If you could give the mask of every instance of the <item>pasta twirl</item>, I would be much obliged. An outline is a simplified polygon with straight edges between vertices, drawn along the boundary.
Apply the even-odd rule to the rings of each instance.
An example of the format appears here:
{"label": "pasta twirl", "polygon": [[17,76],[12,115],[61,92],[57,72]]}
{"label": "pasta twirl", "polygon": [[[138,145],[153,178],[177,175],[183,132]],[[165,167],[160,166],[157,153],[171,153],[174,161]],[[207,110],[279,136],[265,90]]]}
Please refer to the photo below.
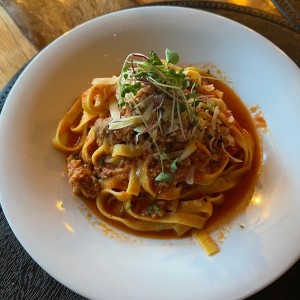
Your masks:
{"label": "pasta twirl", "polygon": [[177,66],[179,55],[166,49],[166,60],[161,60],[153,51],[147,56],[136,53],[127,56],[119,77],[93,79],[92,85],[75,103],[60,121],[53,143],[56,148],[68,154],[68,176],[74,192],[88,198],[94,199],[101,214],[136,231],[156,231],[173,230],[180,236],[190,231],[209,255],[218,252],[218,247],[204,230],[205,225],[214,213],[214,208],[225,202],[224,193],[235,187],[243,175],[251,169],[255,146],[251,134],[241,126],[223,100],[223,92],[215,88],[216,78],[194,67],[181,68]]}

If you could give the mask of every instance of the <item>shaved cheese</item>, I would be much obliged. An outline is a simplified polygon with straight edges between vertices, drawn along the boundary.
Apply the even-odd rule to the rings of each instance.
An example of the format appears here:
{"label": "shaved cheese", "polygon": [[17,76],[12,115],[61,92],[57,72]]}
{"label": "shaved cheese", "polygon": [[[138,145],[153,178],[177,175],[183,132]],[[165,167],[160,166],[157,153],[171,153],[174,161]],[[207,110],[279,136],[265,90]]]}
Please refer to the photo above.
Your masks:
{"label": "shaved cheese", "polygon": [[178,157],[183,154],[183,150],[179,150],[177,151],[171,152],[162,154],[161,158],[162,160],[173,159]]}
{"label": "shaved cheese", "polygon": [[194,143],[189,143],[185,148],[182,154],[178,159],[177,162],[181,162],[182,161],[192,154],[197,148]]}
{"label": "shaved cheese", "polygon": [[113,120],[116,120],[120,118],[120,111],[118,106],[117,99],[115,97],[111,97],[109,100],[109,106],[110,114]]}
{"label": "shaved cheese", "polygon": [[132,125],[140,124],[143,121],[141,116],[129,116],[131,117],[120,118],[116,120],[111,121],[109,125],[109,129],[112,130],[119,129]]}
{"label": "shaved cheese", "polygon": [[154,105],[152,101],[145,111],[143,115],[144,119],[147,121],[150,119],[153,111]]}
{"label": "shaved cheese", "polygon": [[226,150],[223,143],[222,142],[222,147],[225,153],[235,162],[237,162],[242,163],[243,161],[234,157],[227,151]]}
{"label": "shaved cheese", "polygon": [[138,134],[139,135],[145,131],[145,126],[142,124],[138,124],[140,125],[137,125],[134,129]]}
{"label": "shaved cheese", "polygon": [[145,131],[146,128],[145,127],[143,124],[138,124],[140,125],[135,126],[134,131],[138,132],[137,133],[135,136],[135,143],[138,144],[140,140],[141,141],[142,139],[142,135]]}
{"label": "shaved cheese", "polygon": [[216,123],[218,115],[220,111],[218,106],[216,106],[214,110],[214,115],[213,113],[212,121],[211,125],[213,130],[216,130]]}
{"label": "shaved cheese", "polygon": [[195,166],[191,166],[191,167],[188,172],[186,176],[186,180],[187,184],[188,184],[192,185],[194,182],[194,176],[195,170]]}

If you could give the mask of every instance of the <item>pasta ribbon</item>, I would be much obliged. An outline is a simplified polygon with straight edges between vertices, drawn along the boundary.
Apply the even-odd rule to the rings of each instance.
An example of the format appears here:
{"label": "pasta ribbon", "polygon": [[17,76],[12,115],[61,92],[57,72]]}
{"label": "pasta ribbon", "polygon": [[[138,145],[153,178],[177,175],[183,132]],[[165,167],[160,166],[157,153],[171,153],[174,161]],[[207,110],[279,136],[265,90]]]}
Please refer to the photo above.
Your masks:
{"label": "pasta ribbon", "polygon": [[138,171],[139,177],[139,181],[143,189],[149,194],[154,197],[156,197],[156,193],[152,187],[151,184],[150,178],[148,172],[149,160],[147,159],[141,163],[139,168]]}
{"label": "pasta ribbon", "polygon": [[92,157],[92,161],[93,165],[97,165],[98,163],[104,155],[110,154],[111,152],[110,146],[108,141],[106,140],[108,139],[104,139],[103,144],[93,153]]}
{"label": "pasta ribbon", "polygon": [[115,144],[112,149],[112,157],[122,156],[131,158],[140,156],[142,155],[144,151],[143,147],[133,146],[135,145],[129,144],[131,145],[119,144]]}
{"label": "pasta ribbon", "polygon": [[[109,99],[115,94],[117,87],[117,81],[115,80],[106,80],[106,78],[101,80],[100,77],[97,81],[95,78],[93,82],[97,82],[96,84],[92,85],[92,87],[88,90],[86,95],[83,99],[82,104],[84,111],[92,115],[98,115],[102,113],[100,112],[108,111],[109,109]],[[112,107],[112,102],[111,105]]]}
{"label": "pasta ribbon", "polygon": [[99,195],[96,200],[97,206],[100,212],[106,217],[115,221],[117,221],[121,223],[134,230],[141,231],[158,231],[163,230],[172,229],[173,225],[174,224],[162,223],[157,223],[145,221],[140,219],[130,218],[124,218],[116,216],[111,215],[111,213],[106,209],[105,204],[105,203],[107,199],[104,197]]}
{"label": "pasta ribbon", "polygon": [[128,193],[132,195],[138,196],[140,192],[140,183],[137,174],[137,169],[136,164],[133,164],[132,168],[131,169],[128,186],[127,190],[127,194]]}
{"label": "pasta ribbon", "polygon": [[[206,224],[214,216],[219,216],[213,211],[217,205],[220,209],[229,196],[228,191],[236,187],[250,169],[259,164],[253,164],[257,147],[253,134],[241,127],[237,118],[228,107],[232,107],[236,100],[232,101],[231,106],[225,101],[227,88],[218,85],[219,79],[193,66],[183,68],[176,65],[179,59],[178,54],[166,49],[166,59],[162,60],[152,51],[148,56],[137,53],[130,54],[125,61],[119,76],[108,78],[95,78],[90,88],[84,91],[60,121],[52,144],[59,150],[68,154],[68,170],[69,180],[76,194],[95,200],[100,213],[108,219],[119,223],[136,231],[149,231],[158,232],[167,230],[175,233],[179,236],[192,235],[209,256],[216,253],[220,250],[207,231]],[[241,124],[249,124],[251,119],[247,120]]]}
{"label": "pasta ribbon", "polygon": [[145,216],[141,216],[134,213],[130,205],[127,210],[127,211],[132,217],[140,219],[146,221],[157,223],[162,223],[162,224],[166,223],[179,224],[195,228],[201,229],[205,226],[204,225],[207,220],[207,218],[199,216],[199,215],[181,212],[172,212],[166,213],[163,217],[159,218],[153,218]]}
{"label": "pasta ribbon", "polygon": [[75,127],[73,127],[70,129],[74,132],[82,132],[84,127],[92,120],[97,116],[95,115],[90,114],[85,111],[84,111],[79,124]]}
{"label": "pasta ribbon", "polygon": [[213,211],[213,207],[212,203],[207,201],[205,198],[200,198],[202,199],[193,200],[181,201],[178,206],[177,209],[177,211],[179,211],[191,213],[201,213],[201,215],[208,217],[210,217],[211,216]]}
{"label": "pasta ribbon", "polygon": [[89,152],[89,148],[93,143],[94,142],[96,137],[95,138],[95,133],[92,127],[89,132],[87,136],[83,146],[82,149],[82,159],[86,162],[90,162],[91,160],[91,156]]}
{"label": "pasta ribbon", "polygon": [[182,187],[183,186],[179,186],[177,187],[173,187],[166,190],[157,194],[157,198],[159,199],[170,200],[174,200],[179,198],[181,193]]}
{"label": "pasta ribbon", "polygon": [[[87,123],[81,126],[81,131],[77,131],[78,135],[74,137],[71,133],[72,127],[78,118],[81,117],[83,111],[81,102],[82,104],[81,98],[78,98],[71,108],[63,117],[59,123],[57,129],[56,134],[53,140],[53,145],[59,150],[65,152],[75,152],[81,149],[83,145],[85,139],[87,135]],[[72,143],[73,140],[77,141]]]}
{"label": "pasta ribbon", "polygon": [[217,245],[207,232],[203,230],[197,230],[193,232],[193,236],[194,238],[200,245],[205,251],[207,254],[208,255],[212,255],[217,253],[218,251],[219,253],[219,248]]}

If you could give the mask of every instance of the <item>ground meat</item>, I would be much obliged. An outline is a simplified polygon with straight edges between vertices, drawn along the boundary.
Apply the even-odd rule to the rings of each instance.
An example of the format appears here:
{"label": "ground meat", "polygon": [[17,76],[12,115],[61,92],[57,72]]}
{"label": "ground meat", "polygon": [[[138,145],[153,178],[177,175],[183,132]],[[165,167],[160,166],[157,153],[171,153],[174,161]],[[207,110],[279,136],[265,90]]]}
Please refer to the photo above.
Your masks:
{"label": "ground meat", "polygon": [[179,168],[181,167],[185,167],[190,168],[192,166],[192,162],[190,157],[189,157],[185,159],[179,163]]}
{"label": "ground meat", "polygon": [[209,162],[211,157],[211,155],[209,151],[205,146],[201,146],[201,144],[200,143],[196,143],[197,148],[195,152],[190,156],[191,162],[192,165],[196,166],[197,169],[204,169]]}
{"label": "ground meat", "polygon": [[103,136],[105,131],[108,127],[109,123],[112,119],[113,118],[106,118],[104,119],[98,118],[94,125],[94,131],[98,140],[100,140],[102,144],[103,138]]}
{"label": "ground meat", "polygon": [[100,185],[93,173],[92,167],[89,165],[84,165],[81,159],[69,159],[67,169],[68,167],[68,171],[69,181],[73,187],[73,191],[75,194],[82,195],[88,198],[93,198],[97,197],[101,190]]}
{"label": "ground meat", "polygon": [[165,201],[159,200],[161,201],[157,201],[156,204],[159,209],[160,210],[155,210],[153,211],[152,209],[151,216],[152,218],[163,217],[166,213],[167,212],[166,209],[167,202]]}
{"label": "ground meat", "polygon": [[186,143],[186,141],[183,141],[181,132],[177,131],[175,133],[167,135],[166,136],[164,132],[169,128],[163,128],[163,134],[162,134],[159,129],[157,132],[156,139],[157,146],[158,144],[161,150],[162,149],[166,151],[166,152],[170,152],[178,150],[183,148]]}
{"label": "ground meat", "polygon": [[102,166],[96,166],[94,170],[94,172],[98,178],[104,179],[106,178],[113,177],[117,176],[129,179],[129,174],[131,170],[131,165],[132,163],[130,159],[122,156],[117,164],[111,164],[106,162],[106,160],[100,165]]}
{"label": "ground meat", "polygon": [[142,211],[141,215],[144,216],[149,216],[153,219],[163,217],[167,212],[166,207],[167,203],[168,202],[160,200],[162,201],[158,201],[155,203],[150,205],[145,209]]}
{"label": "ground meat", "polygon": [[132,126],[128,126],[123,128],[115,130],[108,130],[108,127],[106,132],[110,143],[112,145],[117,144],[121,144],[125,143],[127,144],[136,142],[135,141],[135,137],[134,127]]}
{"label": "ground meat", "polygon": [[95,122],[94,129],[98,142],[98,144],[102,144],[104,138],[106,138],[108,141],[110,145],[120,144],[127,143],[127,144],[136,142],[135,141],[135,135],[134,128],[133,126],[129,126],[119,129],[113,130],[109,130],[109,122],[113,119],[109,118],[104,118],[106,119],[99,119]]}

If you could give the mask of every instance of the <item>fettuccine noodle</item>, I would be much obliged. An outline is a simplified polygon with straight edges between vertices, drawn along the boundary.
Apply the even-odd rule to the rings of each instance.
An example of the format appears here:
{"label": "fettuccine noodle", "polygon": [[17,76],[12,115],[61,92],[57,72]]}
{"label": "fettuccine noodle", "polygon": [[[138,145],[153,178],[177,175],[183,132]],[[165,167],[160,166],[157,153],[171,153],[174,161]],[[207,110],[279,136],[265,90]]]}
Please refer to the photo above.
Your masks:
{"label": "fettuccine noodle", "polygon": [[153,51],[147,56],[140,54],[130,54],[124,64],[120,76],[108,78],[97,78],[93,80],[92,85],[75,103],[60,121],[53,142],[57,149],[68,154],[68,174],[75,193],[85,197],[95,199],[99,211],[106,217],[137,231],[160,231],[173,229],[179,236],[191,231],[196,239],[209,255],[219,251],[217,244],[212,240],[205,230],[205,224],[214,212],[214,207],[222,205],[224,198],[224,192],[236,186],[241,177],[251,168],[253,158],[254,144],[250,133],[241,127],[223,100],[223,93],[214,87],[215,78],[194,67],[181,68],[175,65],[178,61],[177,53],[166,50],[166,61],[161,61]]}

